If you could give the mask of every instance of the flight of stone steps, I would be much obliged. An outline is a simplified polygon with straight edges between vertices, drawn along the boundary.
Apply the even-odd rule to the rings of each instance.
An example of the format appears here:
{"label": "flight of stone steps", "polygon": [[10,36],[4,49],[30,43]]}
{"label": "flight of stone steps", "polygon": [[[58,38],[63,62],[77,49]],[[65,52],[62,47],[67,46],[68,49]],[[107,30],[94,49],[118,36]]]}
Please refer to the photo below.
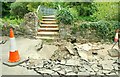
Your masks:
{"label": "flight of stone steps", "polygon": [[41,20],[40,24],[41,22],[40,27],[38,30],[37,38],[44,39],[58,39],[59,37],[59,28],[56,20],[54,15],[49,15],[51,16],[43,16],[42,18],[42,22]]}

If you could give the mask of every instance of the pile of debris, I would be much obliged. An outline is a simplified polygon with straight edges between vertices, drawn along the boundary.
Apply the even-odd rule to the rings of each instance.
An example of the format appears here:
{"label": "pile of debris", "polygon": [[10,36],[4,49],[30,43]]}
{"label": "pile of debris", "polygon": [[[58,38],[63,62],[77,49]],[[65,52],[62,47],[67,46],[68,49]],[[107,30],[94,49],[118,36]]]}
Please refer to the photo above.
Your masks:
{"label": "pile of debris", "polygon": [[[26,63],[19,65],[28,69],[32,69],[38,73],[42,75],[51,75],[49,76],[56,75],[64,76],[69,75],[85,75],[89,76],[94,75],[114,75],[114,76],[118,75],[118,71],[120,71],[118,66],[120,65],[120,62],[119,62],[117,57],[113,57],[109,56],[104,44],[95,43],[93,44],[90,43],[84,44],[75,43],[65,42],[66,41],[59,43],[55,43],[53,44],[59,47],[57,50],[56,49],[53,55],[51,55],[51,58],[47,59],[42,58],[37,59],[29,58],[29,59]],[[42,51],[42,48],[41,49]]]}

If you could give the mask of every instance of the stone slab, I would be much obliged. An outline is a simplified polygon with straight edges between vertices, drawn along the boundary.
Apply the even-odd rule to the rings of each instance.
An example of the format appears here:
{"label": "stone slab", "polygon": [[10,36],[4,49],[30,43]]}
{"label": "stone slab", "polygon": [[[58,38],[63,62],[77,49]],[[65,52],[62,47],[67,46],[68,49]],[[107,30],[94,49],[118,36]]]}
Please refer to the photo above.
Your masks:
{"label": "stone slab", "polygon": [[74,55],[74,51],[73,53],[74,49],[73,51],[73,46],[69,41],[66,46],[65,46],[67,50],[68,50],[70,54]]}
{"label": "stone slab", "polygon": [[55,51],[59,48],[57,46],[53,45],[43,45],[43,48],[37,53],[39,54],[41,59],[50,59],[51,57],[54,53],[54,51]]}

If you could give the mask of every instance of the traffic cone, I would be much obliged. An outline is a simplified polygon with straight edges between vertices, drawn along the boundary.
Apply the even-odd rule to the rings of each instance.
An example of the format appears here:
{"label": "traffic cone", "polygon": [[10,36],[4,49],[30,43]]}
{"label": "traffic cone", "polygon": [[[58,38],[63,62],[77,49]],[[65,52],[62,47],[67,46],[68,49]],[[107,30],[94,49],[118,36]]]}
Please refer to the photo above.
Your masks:
{"label": "traffic cone", "polygon": [[18,62],[20,60],[20,56],[16,46],[16,43],[13,30],[14,29],[10,28],[10,37],[9,35],[10,39],[10,46],[9,59],[8,61],[11,62]]}
{"label": "traffic cone", "polygon": [[118,32],[120,31],[116,30],[115,39],[114,37],[114,42],[118,42],[119,38],[118,37]]}
{"label": "traffic cone", "polygon": [[2,63],[9,66],[15,66],[25,62],[26,61],[28,60],[22,58],[21,60],[18,50],[16,46],[16,43],[13,30],[14,29],[10,28],[10,37],[9,35],[10,39],[10,45],[9,58],[8,60],[4,60],[6,61]]}

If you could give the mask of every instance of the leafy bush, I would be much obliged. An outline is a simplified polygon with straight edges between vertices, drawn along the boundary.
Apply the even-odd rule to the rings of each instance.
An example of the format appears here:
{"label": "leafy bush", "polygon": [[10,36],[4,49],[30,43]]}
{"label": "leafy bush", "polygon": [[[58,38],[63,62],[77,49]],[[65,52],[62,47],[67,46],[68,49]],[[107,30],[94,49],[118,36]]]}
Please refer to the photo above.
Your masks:
{"label": "leafy bush", "polygon": [[119,16],[118,12],[118,8],[119,6],[118,2],[98,2],[97,4],[96,2],[97,10],[93,15],[93,18],[94,16],[96,20],[104,20],[111,21],[112,20],[117,21],[119,17],[118,14]]}
{"label": "leafy bush", "polygon": [[94,17],[90,16],[79,16],[79,18],[78,19],[82,21],[93,21],[91,22],[96,21]]}
{"label": "leafy bush", "polygon": [[79,12],[79,16],[89,16],[93,14],[97,9],[95,3],[93,2],[73,2],[70,4],[74,6],[72,7],[76,7],[77,11]]}
{"label": "leafy bush", "polygon": [[26,5],[27,5],[27,3],[17,2],[13,3],[12,3],[10,7],[11,8],[11,12],[10,10],[11,14],[12,14],[16,16],[17,17],[18,17],[22,18],[25,14],[29,12],[29,11]]}
{"label": "leafy bush", "polygon": [[62,8],[64,9],[59,10],[57,14],[57,20],[62,23],[65,24],[72,24],[74,20],[74,17],[73,16],[68,9]]}
{"label": "leafy bush", "polygon": [[23,23],[23,19],[18,18],[18,19],[11,16],[9,18],[7,17],[3,18],[3,21],[10,24],[19,25],[22,21]]}
{"label": "leafy bush", "polygon": [[[76,26],[76,28],[72,28],[72,31],[74,32],[71,32],[75,34],[76,32],[80,32],[80,36],[85,37],[87,36],[94,35],[96,37],[100,40],[103,39],[105,41],[109,41],[107,40],[112,41],[113,41],[115,33],[115,30],[118,28],[120,28],[119,24],[120,26],[120,22],[116,21],[104,21],[100,20],[102,21],[94,22],[84,23],[80,25]],[[87,32],[89,32],[89,34],[87,35]]]}
{"label": "leafy bush", "polygon": [[77,20],[79,15],[79,14],[76,8],[69,8],[70,12],[73,16],[75,20]]}

